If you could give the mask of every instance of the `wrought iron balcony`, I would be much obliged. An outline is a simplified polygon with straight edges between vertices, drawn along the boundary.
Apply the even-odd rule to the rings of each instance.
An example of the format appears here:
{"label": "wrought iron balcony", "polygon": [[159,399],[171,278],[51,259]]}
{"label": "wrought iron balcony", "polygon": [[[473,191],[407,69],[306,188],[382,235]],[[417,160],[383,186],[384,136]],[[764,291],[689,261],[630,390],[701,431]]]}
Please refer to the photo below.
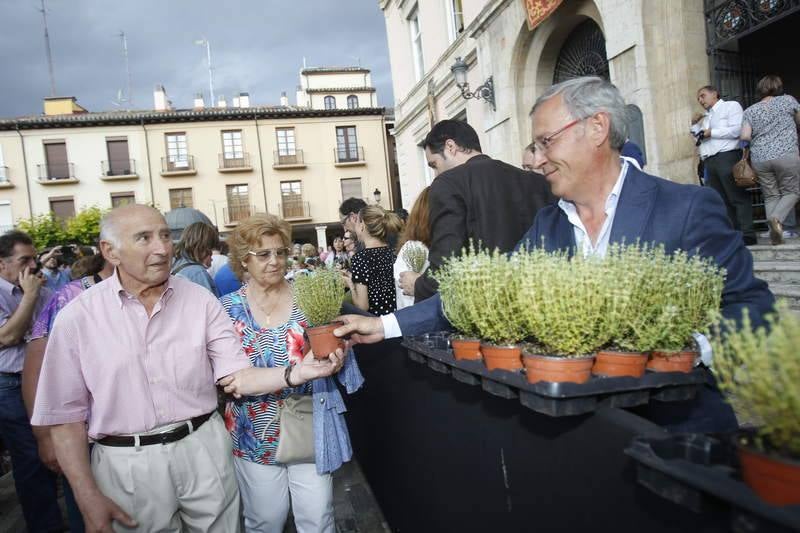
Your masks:
{"label": "wrought iron balcony", "polygon": [[61,163],[52,165],[44,164],[37,164],[38,176],[38,180],[41,182],[66,181],[66,180],[75,181],[74,170],[74,163]]}
{"label": "wrought iron balcony", "polygon": [[230,154],[220,153],[219,156],[219,172],[240,172],[252,170],[252,167],[249,153],[242,153],[237,157],[231,157]]}
{"label": "wrought iron balcony", "polygon": [[236,225],[238,222],[251,216],[256,212],[256,207],[249,205],[230,205],[223,208],[223,217],[225,225]]}
{"label": "wrought iron balcony", "polygon": [[282,213],[282,218],[288,221],[297,220],[306,220],[311,219],[310,208],[309,202],[300,200],[284,200],[284,203],[278,205],[278,212]]}
{"label": "wrought iron balcony", "polygon": [[707,30],[709,53],[715,49],[733,40],[738,39],[796,11],[800,10],[800,0],[704,0],[704,8]]}
{"label": "wrought iron balcony", "polygon": [[335,165],[357,165],[365,163],[363,146],[340,146],[334,149],[335,161]]}
{"label": "wrought iron balcony", "polygon": [[195,174],[197,173],[193,156],[189,155],[187,156],[169,156],[161,158],[161,175],[184,175]]}
{"label": "wrought iron balcony", "polygon": [[117,160],[113,161],[105,160],[101,162],[102,177],[113,179],[137,177],[137,174],[135,160],[130,159],[128,160]]}
{"label": "wrought iron balcony", "polygon": [[279,169],[282,168],[296,168],[305,166],[303,150],[297,149],[291,154],[281,154],[279,150],[273,151],[273,168]]}

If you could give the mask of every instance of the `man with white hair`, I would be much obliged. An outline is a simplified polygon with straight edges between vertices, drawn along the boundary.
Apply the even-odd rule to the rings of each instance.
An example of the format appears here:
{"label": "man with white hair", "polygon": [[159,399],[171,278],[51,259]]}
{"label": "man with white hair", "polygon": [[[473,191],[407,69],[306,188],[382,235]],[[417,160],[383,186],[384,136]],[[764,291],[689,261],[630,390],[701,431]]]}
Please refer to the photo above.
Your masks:
{"label": "man with white hair", "polygon": [[[582,77],[552,86],[539,97],[531,112],[534,139],[533,166],[546,177],[559,201],[557,205],[546,206],[538,212],[533,225],[517,246],[544,246],[548,251],[565,250],[587,256],[604,256],[610,243],[637,242],[662,244],[668,253],[682,250],[710,258],[727,271],[720,310],[725,317],[740,320],[745,309],[754,325],[763,324],[763,316],[772,310],[774,298],[764,282],[753,277],[752,257],[744,244],[741,233],[732,227],[722,200],[716,192],[692,185],[677,184],[642,172],[620,157],[620,150],[627,138],[624,101],[616,87],[598,77]],[[342,318],[346,325],[337,329],[334,334],[342,336],[352,333],[355,341],[371,342],[402,335],[414,335],[448,328],[438,297],[381,317],[369,318],[348,315]],[[675,431],[720,431],[736,428],[736,421],[731,409],[725,405],[709,374],[708,387],[701,389],[695,401],[660,405],[650,410],[651,418]]]}

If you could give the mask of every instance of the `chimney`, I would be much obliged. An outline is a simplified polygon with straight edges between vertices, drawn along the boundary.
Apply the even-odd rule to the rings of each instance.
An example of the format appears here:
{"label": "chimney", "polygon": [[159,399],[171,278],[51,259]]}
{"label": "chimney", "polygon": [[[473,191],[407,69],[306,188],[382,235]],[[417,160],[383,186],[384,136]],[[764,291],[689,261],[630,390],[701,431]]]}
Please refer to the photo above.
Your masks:
{"label": "chimney", "polygon": [[170,109],[169,104],[166,93],[165,88],[160,84],[156,86],[154,92],[154,109],[157,111],[165,111]]}
{"label": "chimney", "polygon": [[240,107],[245,108],[249,108],[251,104],[250,105],[250,100],[249,93],[245,92],[240,92],[239,95],[239,103]]}
{"label": "chimney", "polygon": [[219,95],[217,105],[218,108],[227,108],[227,103],[225,99],[224,95]]}
{"label": "chimney", "polygon": [[201,110],[205,107],[203,95],[202,93],[196,93],[194,97],[194,101],[193,106],[195,110]]}
{"label": "chimney", "polygon": [[297,85],[296,90],[296,105],[300,107],[307,107],[308,105],[306,98],[306,94],[301,85]]}
{"label": "chimney", "polygon": [[281,93],[280,101],[280,105],[286,107],[290,106],[289,105],[289,101],[286,93],[285,91]]}
{"label": "chimney", "polygon": [[232,107],[235,108],[239,108],[240,106],[240,100],[239,96],[234,96],[232,100]]}

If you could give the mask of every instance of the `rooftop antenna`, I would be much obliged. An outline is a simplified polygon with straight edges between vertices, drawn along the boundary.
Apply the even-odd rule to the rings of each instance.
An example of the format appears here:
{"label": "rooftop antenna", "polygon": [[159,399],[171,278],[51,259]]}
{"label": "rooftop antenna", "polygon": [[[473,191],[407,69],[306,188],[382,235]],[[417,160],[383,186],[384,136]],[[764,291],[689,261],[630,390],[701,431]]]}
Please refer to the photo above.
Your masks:
{"label": "rooftop antenna", "polygon": [[126,101],[129,108],[132,108],[131,77],[129,65],[129,60],[127,43],[127,39],[124,31],[120,31],[119,36],[121,39],[123,50],[123,54],[125,63],[126,75],[127,90],[125,99],[119,98],[119,102]]}
{"label": "rooftop antenna", "polygon": [[56,96],[56,91],[53,67],[50,44],[48,28],[46,15],[45,0],[41,0],[41,9],[39,10],[42,14],[44,26],[44,34],[46,49],[46,55],[48,66],[50,85],[50,96],[52,97]]}
{"label": "rooftop antenna", "polygon": [[306,58],[307,57],[303,56],[303,69],[306,69],[307,67],[307,63]]}
{"label": "rooftop antenna", "polygon": [[214,106],[215,98],[214,94],[213,81],[213,71],[211,59],[211,54],[210,41],[204,37],[203,39],[193,41],[195,45],[204,46],[206,47],[207,57],[207,61],[209,77],[209,85],[210,91],[211,105]]}

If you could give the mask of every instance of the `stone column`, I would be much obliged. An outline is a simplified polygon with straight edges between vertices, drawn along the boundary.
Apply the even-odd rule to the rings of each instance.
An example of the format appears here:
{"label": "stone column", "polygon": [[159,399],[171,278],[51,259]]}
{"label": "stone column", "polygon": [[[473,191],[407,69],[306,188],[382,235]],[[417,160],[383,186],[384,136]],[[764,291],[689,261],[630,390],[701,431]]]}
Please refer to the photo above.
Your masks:
{"label": "stone column", "polygon": [[323,250],[327,250],[327,242],[326,233],[327,225],[319,225],[315,227],[317,235],[318,247],[322,247]]}

